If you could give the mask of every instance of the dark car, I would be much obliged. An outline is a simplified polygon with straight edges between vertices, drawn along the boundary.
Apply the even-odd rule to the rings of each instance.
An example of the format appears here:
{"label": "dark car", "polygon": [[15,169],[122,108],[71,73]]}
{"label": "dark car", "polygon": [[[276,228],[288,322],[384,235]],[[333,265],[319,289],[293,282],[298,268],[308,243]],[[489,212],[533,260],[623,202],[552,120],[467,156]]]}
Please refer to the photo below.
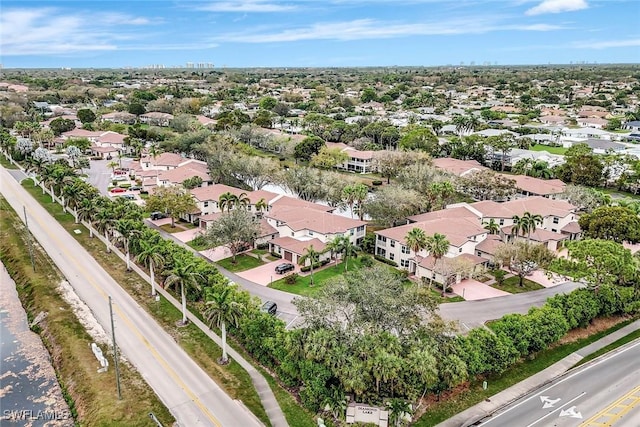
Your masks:
{"label": "dark car", "polygon": [[267,301],[261,306],[261,311],[275,316],[277,312],[277,305],[275,302],[271,301]]}
{"label": "dark car", "polygon": [[284,263],[277,265],[275,268],[275,272],[278,274],[283,274],[289,271],[291,271],[295,269],[294,265],[290,263]]}
{"label": "dark car", "polygon": [[142,187],[140,186],[132,186],[128,189],[131,191],[141,191],[142,189]]}
{"label": "dark car", "polygon": [[160,219],[165,218],[168,216],[162,212],[155,211],[157,212],[152,212],[150,215],[150,219],[152,220],[156,220]]}

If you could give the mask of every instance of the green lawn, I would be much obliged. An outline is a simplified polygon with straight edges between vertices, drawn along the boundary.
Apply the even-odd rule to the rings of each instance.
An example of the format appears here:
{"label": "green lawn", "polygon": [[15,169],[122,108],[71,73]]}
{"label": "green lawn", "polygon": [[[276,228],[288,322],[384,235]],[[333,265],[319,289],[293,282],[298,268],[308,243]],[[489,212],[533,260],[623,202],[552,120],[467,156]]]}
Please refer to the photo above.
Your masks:
{"label": "green lawn", "polygon": [[[318,293],[323,287],[324,282],[332,278],[344,274],[344,263],[340,263],[336,266],[333,261],[329,265],[317,271],[314,271],[314,286],[310,287],[311,275],[299,276],[295,284],[287,284],[284,278],[273,282],[269,287],[304,296],[312,296]],[[361,263],[359,258],[350,258],[348,268],[351,270],[361,268]]]}
{"label": "green lawn", "polygon": [[621,338],[601,349],[589,355],[583,359],[574,366],[579,366],[604,354],[615,349],[624,345],[640,337],[640,330],[637,330]]}
{"label": "green lawn", "polygon": [[543,370],[572,353],[625,326],[635,320],[628,320],[618,324],[607,330],[597,333],[586,338],[545,350],[536,354],[534,359],[522,361],[506,371],[500,376],[494,376],[486,378],[488,385],[487,390],[483,390],[482,385],[483,379],[472,381],[468,389],[454,398],[443,397],[442,401],[432,404],[421,418],[413,426],[418,427],[427,427],[434,426],[494,395]]}
{"label": "green lawn", "polygon": [[257,249],[257,248],[250,251],[251,252],[255,254],[261,256],[266,254],[270,252],[269,251],[265,249]]}
{"label": "green lawn", "polygon": [[243,254],[240,254],[236,256],[235,264],[232,260],[232,257],[227,258],[216,262],[220,266],[232,272],[239,272],[247,270],[258,267],[264,264],[264,262],[252,256]]}
{"label": "green lawn", "polygon": [[189,246],[197,251],[201,251],[207,249],[208,246],[206,242],[201,239],[195,239],[185,243]]}
{"label": "green lawn", "polygon": [[530,150],[535,151],[546,151],[552,154],[564,155],[567,150],[567,148],[561,147],[563,146],[557,147],[549,146],[540,144],[536,144],[532,146],[531,145]]}
{"label": "green lawn", "polygon": [[0,154],[0,165],[1,165],[7,169],[18,169],[15,165],[8,160],[3,154]]}
{"label": "green lawn", "polygon": [[541,285],[525,278],[522,287],[519,284],[519,278],[516,276],[505,279],[502,285],[494,284],[490,287],[508,292],[513,294],[527,292],[541,289],[545,288]]}

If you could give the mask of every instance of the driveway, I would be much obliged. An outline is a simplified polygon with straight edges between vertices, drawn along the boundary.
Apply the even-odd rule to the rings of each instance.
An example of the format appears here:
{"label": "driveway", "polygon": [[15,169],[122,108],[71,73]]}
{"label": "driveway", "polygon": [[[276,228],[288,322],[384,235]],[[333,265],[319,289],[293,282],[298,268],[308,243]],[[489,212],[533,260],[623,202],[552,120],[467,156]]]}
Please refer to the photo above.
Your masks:
{"label": "driveway", "polygon": [[453,291],[456,294],[463,297],[466,301],[476,300],[480,300],[497,297],[508,295],[512,295],[510,293],[494,288],[483,283],[472,279],[465,279],[459,283],[452,285]]}
{"label": "driveway", "polygon": [[190,229],[182,231],[176,233],[172,233],[174,237],[185,243],[190,241],[192,240],[204,230],[197,228],[193,229]]}
{"label": "driveway", "polygon": [[[88,182],[98,189],[101,194],[109,196],[107,189],[111,182],[111,169],[106,165],[112,161],[102,160],[90,160],[90,167],[88,171]],[[122,167],[128,167],[132,161],[131,159],[122,159]]]}
{"label": "driveway", "polygon": [[[276,281],[286,276],[284,275],[275,273],[276,266],[287,261],[282,260],[277,260],[252,269],[237,273],[237,275],[245,279],[264,286],[268,286],[272,281]],[[300,266],[296,265],[294,272],[300,273]]]}

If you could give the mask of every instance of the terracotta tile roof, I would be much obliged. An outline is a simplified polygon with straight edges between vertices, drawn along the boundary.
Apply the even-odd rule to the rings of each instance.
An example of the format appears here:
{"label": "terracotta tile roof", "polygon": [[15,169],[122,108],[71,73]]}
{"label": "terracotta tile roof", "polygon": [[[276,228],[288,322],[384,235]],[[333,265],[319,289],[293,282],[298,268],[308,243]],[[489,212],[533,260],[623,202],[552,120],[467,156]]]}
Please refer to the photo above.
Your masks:
{"label": "terracotta tile roof", "polygon": [[561,180],[555,179],[546,180],[523,175],[517,175],[497,174],[507,179],[511,179],[516,181],[516,187],[521,190],[537,195],[550,195],[564,193],[566,186]]}
{"label": "terracotta tile roof", "polygon": [[477,215],[469,209],[465,207],[461,206],[462,207],[454,207],[445,209],[411,216],[406,218],[412,222],[420,222],[443,218],[447,219],[460,218],[477,218]]}
{"label": "terracotta tile roof", "polygon": [[285,224],[294,231],[309,230],[323,234],[344,233],[351,229],[366,225],[366,222],[337,215],[308,207],[306,208],[291,208],[287,209],[279,208],[266,213],[265,217],[274,219]]}
{"label": "terracotta tile roof", "polygon": [[486,201],[481,201],[472,203],[471,206],[477,210],[482,213],[483,217],[498,218],[512,218],[514,212],[504,203],[500,203],[493,201],[488,200]]}
{"label": "terracotta tile roof", "polygon": [[288,237],[279,237],[271,240],[268,242],[280,247],[285,250],[301,255],[305,255],[305,249],[312,245],[315,251],[321,252],[325,250],[326,245],[318,239],[316,238],[308,240],[299,240],[286,236]]}
{"label": "terracotta tile roof", "polygon": [[561,231],[568,233],[575,234],[581,232],[581,228],[578,222],[570,222],[561,229]]}
{"label": "terracotta tile roof", "polygon": [[154,158],[150,156],[150,164],[158,166],[172,166],[176,167],[187,160],[180,155],[175,153],[171,153],[167,152],[168,153],[162,153]]}
{"label": "terracotta tile roof", "polygon": [[207,201],[215,201],[217,202],[222,194],[229,192],[237,196],[238,196],[245,191],[238,188],[229,186],[222,184],[209,185],[211,186],[199,187],[191,190],[190,192],[197,200],[202,202]]}
{"label": "terracotta tile roof", "polygon": [[269,224],[267,220],[262,218],[259,222],[260,230],[258,237],[262,237],[270,235],[279,234],[277,230]]}
{"label": "terracotta tile roof", "polygon": [[[455,257],[442,257],[438,262],[435,271],[439,273],[447,272],[448,263],[449,264],[461,259],[470,261],[472,264],[477,265],[485,263],[489,261],[485,258],[470,254],[465,253]],[[419,264],[420,266],[428,269],[433,271],[436,264],[436,260],[433,256],[429,255],[421,260]]]}
{"label": "terracotta tile roof", "polygon": [[194,177],[200,177],[204,181],[211,181],[211,178],[207,172],[205,164],[204,169],[201,165],[188,163],[189,164],[166,171],[160,171],[158,175],[158,181],[167,181],[176,184],[182,184],[187,179]]}
{"label": "terracotta tile roof", "polygon": [[327,212],[333,212],[336,208],[302,200],[289,196],[281,195],[270,202],[272,207],[271,212],[274,212],[280,209],[303,208],[307,208]]}
{"label": "terracotta tile roof", "polygon": [[257,191],[253,191],[246,193],[249,198],[252,204],[254,204],[262,199],[263,199],[268,203],[277,197],[278,197],[278,194],[274,193],[264,190],[255,190]]}
{"label": "terracotta tile roof", "polygon": [[495,254],[497,247],[503,243],[502,239],[497,235],[488,235],[486,239],[481,242],[476,246],[476,250],[492,255]]}
{"label": "terracotta tile roof", "polygon": [[462,176],[472,171],[477,170],[484,170],[488,169],[475,160],[462,160],[450,158],[437,158],[432,161],[433,165],[438,168],[459,176]]}
{"label": "terracotta tile roof", "polygon": [[529,212],[533,214],[539,214],[545,217],[550,216],[565,217],[575,211],[576,207],[568,202],[563,200],[558,200],[550,199],[538,196],[530,197],[512,200],[504,203],[502,205],[512,211],[514,215],[522,215],[526,212]]}
{"label": "terracotta tile roof", "polygon": [[103,133],[99,136],[97,140],[99,143],[120,144],[124,144],[124,140],[127,136],[118,133],[116,132],[108,131]]}
{"label": "terracotta tile roof", "polygon": [[62,136],[69,138],[96,138],[100,137],[103,132],[99,131],[90,131],[83,129],[73,129],[73,130],[66,132],[62,133]]}
{"label": "terracotta tile roof", "polygon": [[405,245],[405,237],[408,231],[414,228],[419,228],[423,230],[428,237],[436,233],[444,234],[451,245],[459,247],[473,238],[473,236],[479,235],[487,232],[478,222],[475,218],[463,218],[452,221],[447,218],[442,218],[426,221],[418,222],[397,227],[390,228],[377,231],[376,234],[395,240]]}

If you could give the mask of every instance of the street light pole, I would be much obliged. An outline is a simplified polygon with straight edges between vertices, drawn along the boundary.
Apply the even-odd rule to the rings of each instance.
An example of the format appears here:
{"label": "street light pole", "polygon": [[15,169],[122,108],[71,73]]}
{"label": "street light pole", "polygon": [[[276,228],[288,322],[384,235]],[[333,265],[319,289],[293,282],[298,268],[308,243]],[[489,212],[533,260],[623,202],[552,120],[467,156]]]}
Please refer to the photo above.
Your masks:
{"label": "street light pole", "polygon": [[118,397],[118,400],[122,400],[120,382],[120,378],[118,358],[114,322],[112,303],[112,299],[109,295],[109,307],[111,324],[112,332],[112,336],[114,356],[114,363],[116,375],[116,381]]}

